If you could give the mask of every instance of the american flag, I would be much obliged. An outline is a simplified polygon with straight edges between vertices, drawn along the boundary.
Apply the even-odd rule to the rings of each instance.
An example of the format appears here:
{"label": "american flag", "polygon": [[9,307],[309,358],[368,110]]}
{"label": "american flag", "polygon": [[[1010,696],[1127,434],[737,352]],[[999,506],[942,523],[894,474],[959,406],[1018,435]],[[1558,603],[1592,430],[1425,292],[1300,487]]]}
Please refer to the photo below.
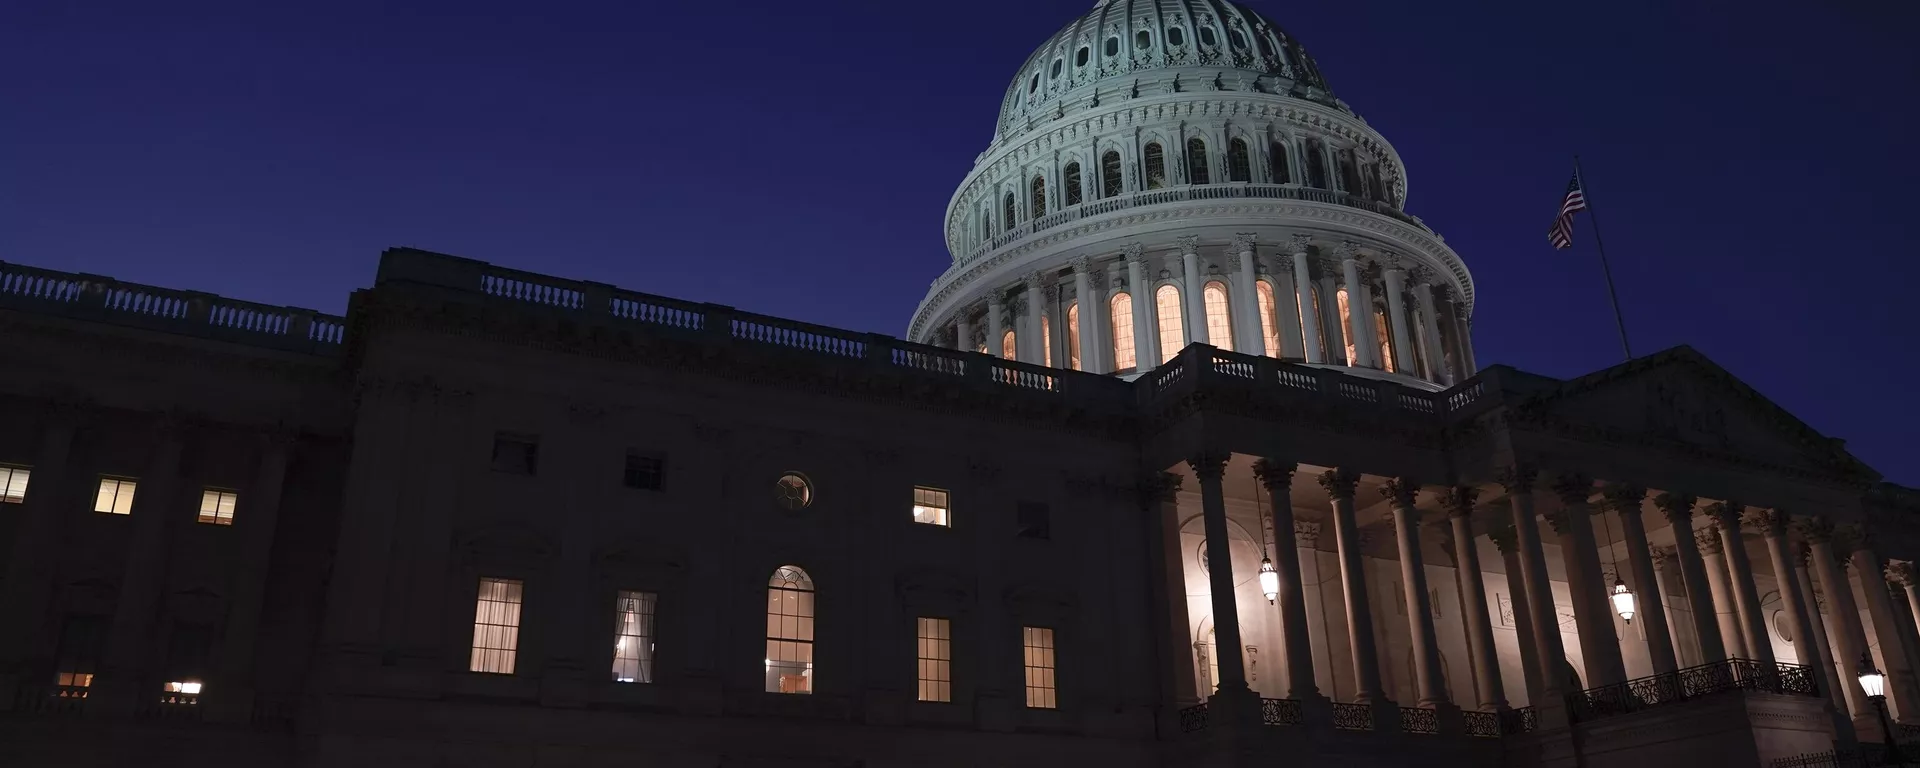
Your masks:
{"label": "american flag", "polygon": [[1549,231],[1549,241],[1556,250],[1570,248],[1572,243],[1572,232],[1573,214],[1586,209],[1587,205],[1577,170],[1570,181],[1566,194],[1556,218]]}

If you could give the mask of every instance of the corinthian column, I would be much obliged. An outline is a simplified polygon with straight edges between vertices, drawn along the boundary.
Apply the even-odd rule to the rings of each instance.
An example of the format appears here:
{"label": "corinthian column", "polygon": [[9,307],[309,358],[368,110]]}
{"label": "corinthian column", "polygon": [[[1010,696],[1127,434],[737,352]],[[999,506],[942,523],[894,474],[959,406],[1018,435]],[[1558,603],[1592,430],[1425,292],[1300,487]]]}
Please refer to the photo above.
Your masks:
{"label": "corinthian column", "polygon": [[1092,288],[1091,263],[1089,257],[1081,256],[1071,261],[1074,276],[1075,298],[1077,308],[1076,348],[1070,351],[1078,357],[1080,370],[1098,373],[1104,373],[1096,358],[1099,346],[1096,342],[1098,324],[1097,319],[1102,308],[1093,301],[1094,293]]}
{"label": "corinthian column", "polygon": [[1310,274],[1308,250],[1312,239],[1307,235],[1293,235],[1290,242],[1292,252],[1291,258],[1299,317],[1302,326],[1304,358],[1308,363],[1323,364],[1326,359],[1321,340],[1320,324],[1313,295],[1313,282]]}
{"label": "corinthian column", "polygon": [[1752,659],[1741,622],[1737,605],[1724,560],[1722,540],[1715,527],[1695,531],[1694,540],[1702,555],[1708,579],[1716,626],[1724,641],[1729,658]]}
{"label": "corinthian column", "polygon": [[1217,647],[1227,651],[1218,654],[1219,693],[1223,695],[1245,694],[1249,691],[1240,650],[1244,647],[1237,615],[1236,585],[1234,580],[1222,482],[1227,454],[1205,454],[1190,459],[1189,464],[1200,482],[1211,603]]}
{"label": "corinthian column", "polygon": [[1416,284],[1413,291],[1421,312],[1420,337],[1425,350],[1428,367],[1427,375],[1431,380],[1447,385],[1457,383],[1447,366],[1437,318],[1437,307],[1432,289],[1434,273],[1429,267],[1421,266],[1415,269]]}
{"label": "corinthian column", "polygon": [[1136,361],[1136,371],[1143,372],[1151,370],[1164,362],[1159,350],[1156,303],[1148,271],[1150,265],[1142,244],[1136,242],[1128,245],[1126,251],[1129,287],[1135,327],[1133,331]]}
{"label": "corinthian column", "polygon": [[1383,484],[1379,490],[1392,507],[1408,614],[1416,669],[1419,706],[1430,707],[1448,703],[1449,699],[1441,673],[1437,636],[1433,622],[1431,597],[1427,587],[1419,536],[1420,513],[1414,503],[1419,486],[1409,479],[1397,478]]}
{"label": "corinthian column", "polygon": [[1186,310],[1186,319],[1183,325],[1188,343],[1210,343],[1199,263],[1198,236],[1182,236],[1175,239],[1179,246],[1184,282],[1182,293]]}
{"label": "corinthian column", "polygon": [[1700,654],[1700,663],[1707,663],[1726,659],[1727,655],[1714,605],[1714,588],[1709,585],[1709,581],[1692,525],[1693,508],[1697,498],[1684,494],[1661,493],[1653,501],[1670,523],[1675,541],[1674,549],[1691,613]]}
{"label": "corinthian column", "polygon": [[989,293],[987,316],[988,337],[986,341],[987,353],[993,357],[1006,358],[1002,340],[1004,336],[1004,315],[1006,311],[1005,299],[1002,291],[996,289]]}
{"label": "corinthian column", "polygon": [[1415,360],[1404,298],[1406,290],[1406,272],[1398,266],[1398,257],[1388,254],[1387,259],[1390,266],[1385,272],[1390,328],[1393,338],[1393,349],[1396,360],[1396,370],[1409,375],[1420,375]]}
{"label": "corinthian column", "polygon": [[1836,537],[1836,527],[1820,517],[1801,521],[1800,531],[1808,543],[1813,569],[1828,599],[1835,627],[1830,636],[1835,646],[1833,665],[1843,688],[1855,731],[1863,737],[1881,732],[1874,709],[1858,683],[1857,666],[1868,647],[1850,580],[1844,571],[1850,559],[1845,556],[1847,543],[1846,537]]}
{"label": "corinthian column", "polygon": [[1471,518],[1478,489],[1462,486],[1448,489],[1441,494],[1441,503],[1448,513],[1453,539],[1456,566],[1469,648],[1474,662],[1475,688],[1479,710],[1490,711],[1507,708],[1496,647],[1494,643],[1486,595]]}
{"label": "corinthian column", "polygon": [[1620,683],[1627,679],[1610,608],[1604,594],[1606,588],[1599,562],[1596,541],[1592,530],[1588,500],[1594,489],[1593,480],[1576,474],[1562,474],[1554,480],[1554,491],[1563,504],[1562,513],[1552,518],[1562,538],[1563,558],[1567,564],[1579,637],[1590,686],[1596,687]]}
{"label": "corinthian column", "polygon": [[1047,345],[1048,335],[1043,328],[1045,321],[1043,311],[1046,303],[1044,278],[1039,272],[1030,272],[1023,280],[1026,290],[1026,327],[1017,333],[1016,340],[1021,362],[1044,366],[1048,354]]}
{"label": "corinthian column", "polygon": [[1295,522],[1290,497],[1295,463],[1264,457],[1254,463],[1254,472],[1268,492],[1276,538],[1271,554],[1279,581],[1278,601],[1281,614],[1288,698],[1303,701],[1320,698],[1315,679],[1310,634],[1307,622]]}
{"label": "corinthian column", "polygon": [[1538,474],[1530,467],[1518,466],[1502,470],[1499,481],[1506,489],[1512,509],[1514,529],[1518,540],[1519,560],[1524,573],[1525,595],[1532,620],[1532,640],[1538,656],[1540,689],[1538,698],[1532,700],[1535,706],[1554,706],[1567,691],[1562,671],[1566,658],[1559,631],[1542,541],[1535,512],[1533,490]]}
{"label": "corinthian column", "polygon": [[1346,336],[1338,303],[1338,291],[1337,284],[1342,267],[1338,259],[1322,257],[1318,263],[1320,275],[1319,283],[1321,302],[1318,308],[1328,363],[1339,365],[1355,366],[1356,362],[1345,355]]}
{"label": "corinthian column", "polygon": [[[1278,348],[1268,350],[1268,355],[1292,362],[1301,362],[1304,358],[1304,348],[1302,342],[1301,318],[1297,303],[1298,290],[1294,273],[1296,260],[1290,255],[1283,254],[1275,258],[1270,278],[1274,305],[1272,309],[1275,319]],[[1296,302],[1296,307],[1290,309],[1285,305],[1290,301]],[[1256,286],[1256,300],[1258,295]]]}
{"label": "corinthian column", "polygon": [[1864,530],[1857,527],[1851,528],[1856,542],[1852,558],[1869,614],[1874,626],[1874,634],[1881,652],[1883,668],[1888,675],[1887,692],[1902,721],[1920,719],[1920,684],[1916,683],[1911,661],[1905,650],[1905,641],[1898,628],[1881,562]]}
{"label": "corinthian column", "polygon": [[[1828,622],[1822,616],[1818,595],[1814,587],[1810,571],[1812,550],[1804,538],[1793,543],[1795,576],[1800,592],[1805,598],[1805,604],[1813,631],[1812,640],[1821,663],[1817,671],[1821,676],[1823,693],[1831,700],[1834,709],[1843,722],[1849,718],[1849,703],[1845,686],[1838,673],[1839,652],[1835,641],[1830,641]],[[1795,530],[1804,531],[1804,521],[1797,521]],[[1837,726],[1837,732],[1844,730]]]}
{"label": "corinthian column", "polygon": [[1377,358],[1377,345],[1371,344],[1371,307],[1362,277],[1357,244],[1351,241],[1344,241],[1336,248],[1336,254],[1339,258],[1347,290],[1346,330],[1351,336],[1351,342],[1355,348],[1355,355],[1349,365],[1379,368],[1380,364]]}
{"label": "corinthian column", "polygon": [[1715,519],[1721,538],[1727,563],[1730,582],[1739,610],[1740,622],[1750,659],[1770,663],[1775,661],[1770,637],[1766,630],[1750,560],[1740,533],[1740,528],[1744,506],[1737,501],[1715,503],[1708,508],[1709,515]]}
{"label": "corinthian column", "polygon": [[1241,233],[1234,236],[1229,261],[1236,268],[1237,282],[1230,303],[1231,313],[1237,324],[1237,337],[1234,345],[1235,351],[1251,355],[1279,355],[1265,348],[1264,332],[1256,287],[1256,264],[1254,256],[1254,234]]}
{"label": "corinthian column", "polygon": [[1360,475],[1349,470],[1334,469],[1319,475],[1319,482],[1328,493],[1332,507],[1356,687],[1355,702],[1369,704],[1388,701],[1381,688],[1362,556],[1352,498]]}
{"label": "corinthian column", "polygon": [[1635,617],[1644,624],[1652,672],[1659,674],[1675,671],[1678,667],[1665,607],[1665,595],[1660,592],[1642,517],[1642,503],[1646,494],[1645,489],[1624,485],[1609,485],[1603,493],[1607,505],[1620,519],[1631,572],[1639,593],[1639,606]]}
{"label": "corinthian column", "polygon": [[1818,611],[1812,605],[1811,596],[1803,593],[1794,574],[1793,559],[1788,547],[1787,532],[1791,519],[1789,515],[1779,510],[1756,510],[1749,521],[1762,531],[1778,590],[1794,631],[1796,648],[1800,663],[1814,670],[1827,665],[1827,661],[1820,658],[1813,638],[1816,630],[1809,616],[1810,611]]}

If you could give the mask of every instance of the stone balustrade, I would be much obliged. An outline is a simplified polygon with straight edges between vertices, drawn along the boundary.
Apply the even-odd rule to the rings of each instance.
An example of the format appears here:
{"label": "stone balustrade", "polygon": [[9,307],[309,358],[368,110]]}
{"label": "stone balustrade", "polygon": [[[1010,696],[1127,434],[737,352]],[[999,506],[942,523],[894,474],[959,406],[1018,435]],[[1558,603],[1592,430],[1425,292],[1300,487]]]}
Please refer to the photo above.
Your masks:
{"label": "stone balustrade", "polygon": [[343,346],[346,319],[301,308],[262,305],[201,292],[154,287],[101,276],[62,272],[0,261],[0,308],[47,314],[313,354],[336,355]]}

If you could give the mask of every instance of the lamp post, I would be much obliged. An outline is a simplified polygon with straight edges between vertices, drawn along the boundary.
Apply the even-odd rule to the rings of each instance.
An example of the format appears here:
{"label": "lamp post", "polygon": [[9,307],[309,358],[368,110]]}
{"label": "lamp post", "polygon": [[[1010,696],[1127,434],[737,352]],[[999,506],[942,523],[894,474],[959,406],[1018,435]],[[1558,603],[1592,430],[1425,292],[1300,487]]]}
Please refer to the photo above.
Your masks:
{"label": "lamp post", "polygon": [[1883,730],[1883,737],[1885,741],[1885,764],[1897,766],[1905,764],[1898,747],[1898,738],[1892,727],[1885,702],[1885,675],[1873,665],[1870,652],[1863,652],[1859,666],[1858,679],[1863,691],[1876,707]]}

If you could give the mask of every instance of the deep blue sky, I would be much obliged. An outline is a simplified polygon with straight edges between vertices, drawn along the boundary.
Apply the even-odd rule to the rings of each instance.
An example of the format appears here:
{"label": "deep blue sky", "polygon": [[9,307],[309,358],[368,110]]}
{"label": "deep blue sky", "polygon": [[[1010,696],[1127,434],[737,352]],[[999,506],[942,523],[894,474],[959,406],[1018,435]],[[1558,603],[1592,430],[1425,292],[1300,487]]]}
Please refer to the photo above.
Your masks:
{"label": "deep blue sky", "polygon": [[[0,18],[0,259],[340,313],[351,290],[370,284],[381,248],[408,244],[512,266],[851,328],[899,334],[928,284],[948,263],[939,229],[946,201],[988,139],[1003,88],[1034,45],[1093,4],[1088,0],[622,2],[178,3],[12,1]],[[1251,2],[1309,45],[1339,94],[1395,144],[1410,170],[1410,209],[1445,235],[1476,275],[1478,359],[1564,378],[1618,362],[1618,345],[1584,218],[1577,252],[1551,252],[1543,238],[1577,150],[1582,154],[1637,352],[1689,343],[1895,480],[1920,485],[1913,221],[1920,206],[1914,154],[1920,2],[1848,0],[1793,5],[1765,0],[1590,2]]]}

